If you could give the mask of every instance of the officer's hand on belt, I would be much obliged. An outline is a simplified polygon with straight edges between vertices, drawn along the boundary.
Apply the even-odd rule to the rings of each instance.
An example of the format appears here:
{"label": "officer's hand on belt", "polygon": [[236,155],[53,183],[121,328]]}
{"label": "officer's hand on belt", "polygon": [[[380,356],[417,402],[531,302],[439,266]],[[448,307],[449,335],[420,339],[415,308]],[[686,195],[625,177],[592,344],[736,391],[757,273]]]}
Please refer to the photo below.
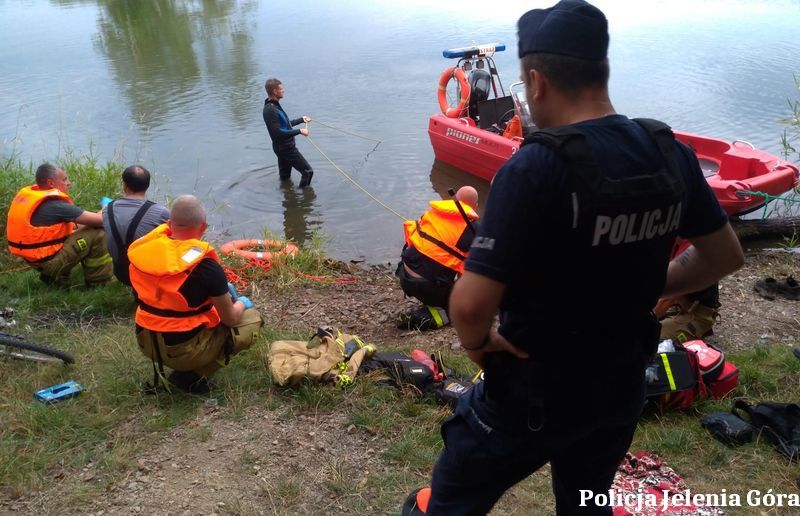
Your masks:
{"label": "officer's hand on belt", "polygon": [[238,301],[242,302],[244,305],[245,309],[249,309],[254,307],[253,303],[245,296],[239,296],[237,300]]}
{"label": "officer's hand on belt", "polygon": [[239,298],[238,293],[235,287],[232,283],[228,282],[227,284],[229,293],[230,293],[232,301],[234,302]]}
{"label": "officer's hand on belt", "polygon": [[467,346],[462,345],[471,360],[482,367],[484,366],[484,357],[486,353],[494,352],[505,351],[521,359],[526,359],[529,357],[528,353],[515,346],[508,340],[492,328],[490,332],[479,344],[471,343]]}

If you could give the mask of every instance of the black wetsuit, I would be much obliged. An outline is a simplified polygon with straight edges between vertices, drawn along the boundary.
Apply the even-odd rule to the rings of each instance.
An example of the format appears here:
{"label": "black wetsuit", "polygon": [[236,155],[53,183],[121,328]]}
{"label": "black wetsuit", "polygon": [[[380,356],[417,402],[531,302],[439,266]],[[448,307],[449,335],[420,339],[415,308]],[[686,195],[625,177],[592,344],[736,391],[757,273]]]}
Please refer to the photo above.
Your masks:
{"label": "black wetsuit", "polygon": [[281,180],[289,180],[291,173],[291,169],[294,168],[299,171],[302,177],[301,186],[305,183],[310,183],[313,171],[309,164],[297,148],[295,144],[295,137],[301,131],[292,127],[303,122],[302,118],[290,120],[278,101],[266,99],[263,110],[263,117],[272,142],[273,149],[278,159],[279,176]]}

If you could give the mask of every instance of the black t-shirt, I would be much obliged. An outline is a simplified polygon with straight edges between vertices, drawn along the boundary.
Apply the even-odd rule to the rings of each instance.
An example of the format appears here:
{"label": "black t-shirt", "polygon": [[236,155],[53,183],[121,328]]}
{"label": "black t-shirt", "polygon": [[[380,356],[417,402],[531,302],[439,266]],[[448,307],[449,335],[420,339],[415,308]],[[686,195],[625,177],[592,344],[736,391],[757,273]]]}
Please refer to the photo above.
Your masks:
{"label": "black t-shirt", "polygon": [[34,226],[49,226],[64,222],[72,222],[84,212],[84,210],[60,198],[54,198],[50,199],[45,199],[34,212],[31,217],[31,224]]}
{"label": "black t-shirt", "polygon": [[188,305],[194,308],[199,306],[205,304],[208,298],[218,296],[228,292],[227,282],[227,278],[221,265],[215,260],[211,258],[204,258],[193,270],[178,291],[186,300]]}
{"label": "black t-shirt", "polygon": [[[220,264],[212,258],[204,258],[192,271],[179,289],[179,293],[184,297],[190,307],[196,308],[209,302],[209,298],[228,293],[227,278]],[[180,332],[161,332],[167,345],[175,345],[185,342],[202,330],[203,325],[191,330]]]}
{"label": "black t-shirt", "polygon": [[[457,272],[439,263],[418,251],[415,247],[406,245],[403,249],[401,256],[403,262],[412,270],[429,281],[439,284],[451,284],[455,282]],[[466,255],[476,234],[466,226],[464,230],[455,247]],[[477,233],[479,226],[478,221],[472,221],[472,226]]]}
{"label": "black t-shirt", "polygon": [[[545,334],[557,347],[562,334],[583,327],[588,319],[597,321],[588,327],[601,335],[623,333],[633,320],[649,313],[663,290],[669,252],[654,257],[649,248],[638,243],[616,245],[605,263],[591,263],[574,251],[574,232],[570,231],[575,208],[566,165],[554,152],[544,145],[536,143],[523,146],[500,170],[493,181],[478,235],[473,242],[465,268],[503,283],[507,286],[501,308],[501,332],[515,344],[531,350],[548,344],[540,339]],[[650,171],[661,163],[661,155],[647,132],[623,115],[615,115],[580,123],[575,126],[585,135],[601,171],[609,177],[624,177]],[[722,227],[727,220],[701,172],[695,156],[687,146],[677,144],[677,159],[685,188],[681,202],[682,212],[677,233],[682,237],[690,238],[710,233]]]}

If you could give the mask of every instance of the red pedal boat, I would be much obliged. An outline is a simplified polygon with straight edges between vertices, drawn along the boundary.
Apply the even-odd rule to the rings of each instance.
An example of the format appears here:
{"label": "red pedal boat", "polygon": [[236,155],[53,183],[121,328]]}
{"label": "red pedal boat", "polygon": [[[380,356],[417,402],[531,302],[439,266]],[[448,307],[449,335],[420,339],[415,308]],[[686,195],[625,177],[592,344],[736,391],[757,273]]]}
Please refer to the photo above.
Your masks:
{"label": "red pedal boat", "polygon": [[[487,181],[491,180],[503,164],[520,148],[522,131],[508,130],[516,123],[511,119],[518,118],[521,127],[534,129],[525,104],[523,83],[512,84],[507,95],[504,90],[492,58],[494,53],[506,49],[501,43],[447,50],[443,52],[444,58],[458,58],[457,65],[449,68],[441,75],[439,86],[439,101],[442,112],[430,116],[428,131],[436,159],[465,171]],[[697,156],[706,179],[724,210],[730,215],[741,215],[763,207],[767,199],[765,195],[778,196],[798,186],[798,168],[789,162],[761,150],[742,140],[728,142],[710,137],[675,131],[676,138],[691,147]],[[446,89],[451,78],[458,82],[459,101],[456,106],[451,106],[446,97]]]}

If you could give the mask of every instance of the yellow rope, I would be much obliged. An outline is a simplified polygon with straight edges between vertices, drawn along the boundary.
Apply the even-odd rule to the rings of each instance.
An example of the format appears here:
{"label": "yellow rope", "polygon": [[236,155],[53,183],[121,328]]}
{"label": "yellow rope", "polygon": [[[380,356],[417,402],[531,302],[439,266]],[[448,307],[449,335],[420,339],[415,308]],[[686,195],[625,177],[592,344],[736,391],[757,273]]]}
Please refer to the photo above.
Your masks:
{"label": "yellow rope", "polygon": [[312,119],[310,123],[316,123],[323,126],[343,133],[361,138],[367,140],[374,141],[380,143],[382,142],[382,140],[369,137],[365,136],[352,132],[332,126],[319,121],[316,119]]}
{"label": "yellow rope", "polygon": [[330,158],[322,150],[310,137],[307,137],[308,141],[317,149],[319,153],[333,165],[336,169],[339,172],[355,186],[363,192],[379,205],[402,220],[408,220],[408,218],[403,216],[380,200],[359,184],[343,170]]}

